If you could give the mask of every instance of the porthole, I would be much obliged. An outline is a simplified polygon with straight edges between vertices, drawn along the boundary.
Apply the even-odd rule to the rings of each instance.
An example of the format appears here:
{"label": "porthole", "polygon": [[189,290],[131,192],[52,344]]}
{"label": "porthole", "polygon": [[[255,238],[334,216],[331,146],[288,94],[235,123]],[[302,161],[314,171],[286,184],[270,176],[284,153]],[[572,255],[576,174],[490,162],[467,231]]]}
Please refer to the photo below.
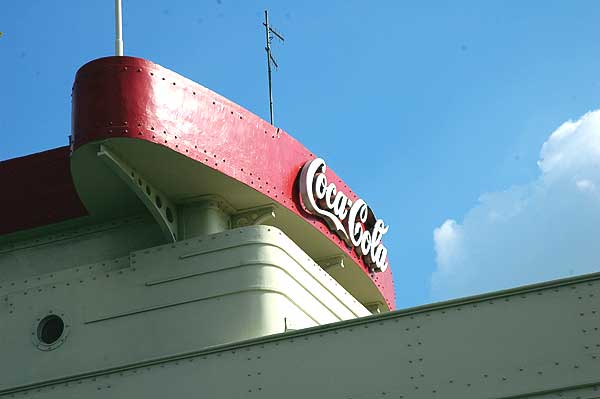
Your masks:
{"label": "porthole", "polygon": [[60,316],[52,314],[52,315],[47,316],[40,321],[38,325],[37,332],[38,340],[42,343],[47,345],[51,345],[55,343],[62,335],[64,331],[64,321]]}
{"label": "porthole", "polygon": [[64,312],[51,310],[36,318],[35,322],[32,328],[31,334],[34,345],[39,349],[45,351],[52,350],[63,344],[69,332],[70,327],[70,323]]}

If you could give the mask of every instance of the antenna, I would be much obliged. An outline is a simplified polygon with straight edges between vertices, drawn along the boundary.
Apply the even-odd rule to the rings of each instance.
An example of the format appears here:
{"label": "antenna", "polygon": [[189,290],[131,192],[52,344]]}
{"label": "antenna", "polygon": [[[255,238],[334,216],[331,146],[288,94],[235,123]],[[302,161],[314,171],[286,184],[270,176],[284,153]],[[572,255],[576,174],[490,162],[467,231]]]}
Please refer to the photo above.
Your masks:
{"label": "antenna", "polygon": [[266,46],[268,70],[269,99],[270,118],[270,122],[273,126],[274,123],[273,108],[272,85],[271,70],[271,63],[273,63],[276,69],[278,69],[278,65],[275,59],[272,54],[270,45],[273,38],[276,37],[283,42],[285,41],[284,37],[276,31],[269,25],[268,12],[269,11],[265,10],[265,22],[262,24],[265,26],[266,38]]}
{"label": "antenna", "polygon": [[115,0],[115,56],[123,56],[123,50],[122,29],[122,0]]}

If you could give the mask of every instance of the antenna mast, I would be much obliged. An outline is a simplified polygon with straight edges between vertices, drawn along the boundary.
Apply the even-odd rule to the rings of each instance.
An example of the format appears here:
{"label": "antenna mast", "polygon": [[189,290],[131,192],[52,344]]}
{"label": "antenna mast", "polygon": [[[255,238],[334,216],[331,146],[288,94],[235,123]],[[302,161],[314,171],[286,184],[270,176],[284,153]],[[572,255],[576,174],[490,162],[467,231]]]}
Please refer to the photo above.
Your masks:
{"label": "antenna mast", "polygon": [[122,29],[122,0],[115,0],[115,56],[123,56],[123,50]]}
{"label": "antenna mast", "polygon": [[284,42],[283,36],[277,32],[269,25],[268,12],[269,11],[265,10],[265,22],[262,24],[265,26],[266,38],[266,45],[265,49],[267,53],[268,74],[269,96],[270,124],[274,125],[273,106],[272,88],[271,67],[272,62],[277,70],[278,65],[273,56],[272,56],[270,44],[273,38],[276,37],[283,42]]}

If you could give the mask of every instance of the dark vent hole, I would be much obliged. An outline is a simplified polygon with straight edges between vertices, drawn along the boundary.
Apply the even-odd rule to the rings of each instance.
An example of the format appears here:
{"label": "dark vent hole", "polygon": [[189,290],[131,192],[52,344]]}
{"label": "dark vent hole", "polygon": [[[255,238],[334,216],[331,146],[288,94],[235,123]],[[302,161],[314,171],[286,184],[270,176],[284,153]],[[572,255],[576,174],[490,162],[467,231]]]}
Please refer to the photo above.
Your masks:
{"label": "dark vent hole", "polygon": [[166,217],[169,223],[173,223],[174,220],[172,212],[170,208],[168,207],[167,206],[165,213],[166,213]]}
{"label": "dark vent hole", "polygon": [[49,315],[39,322],[37,333],[39,340],[45,344],[49,345],[54,343],[60,338],[63,333],[64,329],[64,322],[59,316],[55,315]]}

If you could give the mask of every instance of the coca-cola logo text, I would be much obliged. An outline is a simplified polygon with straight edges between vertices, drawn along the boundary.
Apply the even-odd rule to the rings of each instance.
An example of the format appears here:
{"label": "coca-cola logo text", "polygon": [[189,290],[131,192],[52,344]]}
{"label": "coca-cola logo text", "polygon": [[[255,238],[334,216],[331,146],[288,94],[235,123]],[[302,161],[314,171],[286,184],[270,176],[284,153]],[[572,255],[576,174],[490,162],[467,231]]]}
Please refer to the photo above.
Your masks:
{"label": "coca-cola logo text", "polygon": [[330,229],[338,234],[349,246],[353,246],[359,255],[363,257],[368,265],[375,271],[382,272],[388,268],[387,258],[387,249],[382,242],[383,235],[388,231],[389,227],[385,225],[382,219],[376,219],[372,211],[362,199],[350,200],[346,194],[339,190],[334,183],[329,183],[325,175],[326,167],[325,161],[321,157],[307,162],[301,170],[300,181],[300,193],[302,205],[306,211],[324,219]]}

